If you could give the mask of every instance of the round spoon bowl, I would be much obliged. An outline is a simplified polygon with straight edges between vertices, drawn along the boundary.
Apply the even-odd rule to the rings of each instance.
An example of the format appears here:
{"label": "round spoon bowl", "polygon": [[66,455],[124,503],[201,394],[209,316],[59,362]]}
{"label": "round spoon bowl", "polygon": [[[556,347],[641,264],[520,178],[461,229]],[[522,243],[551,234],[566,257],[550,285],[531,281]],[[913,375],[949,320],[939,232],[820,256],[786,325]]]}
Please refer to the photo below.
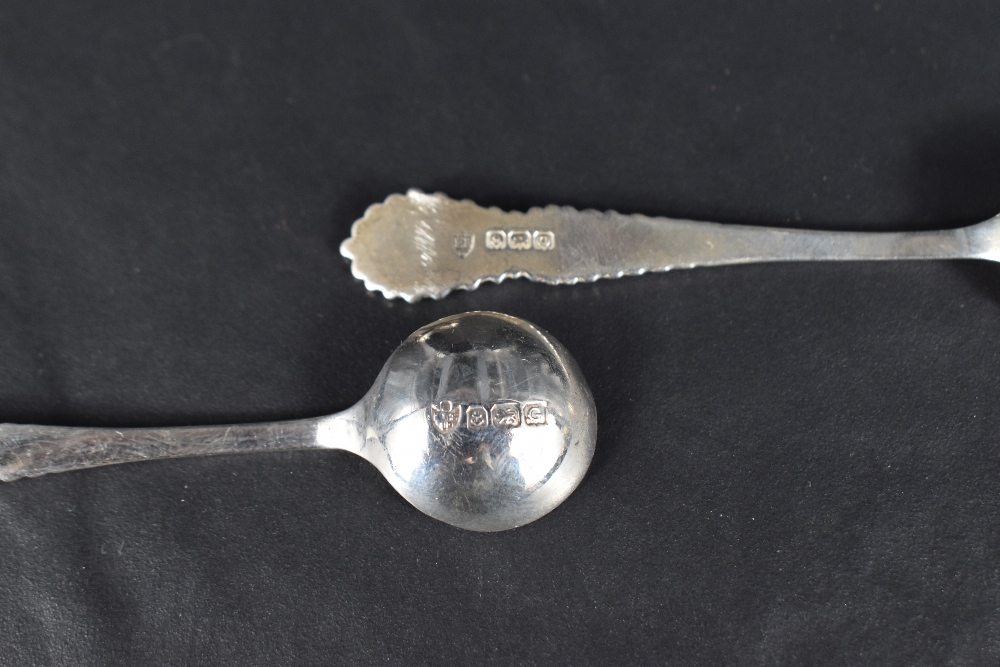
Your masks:
{"label": "round spoon bowl", "polygon": [[445,318],[415,331],[392,355],[363,403],[368,418],[364,456],[375,465],[403,497],[426,514],[456,526],[477,531],[502,531],[534,521],[559,505],[581,482],[594,454],[596,438],[596,411],[591,393],[575,361],[554,337],[524,320],[493,312],[472,312]]}

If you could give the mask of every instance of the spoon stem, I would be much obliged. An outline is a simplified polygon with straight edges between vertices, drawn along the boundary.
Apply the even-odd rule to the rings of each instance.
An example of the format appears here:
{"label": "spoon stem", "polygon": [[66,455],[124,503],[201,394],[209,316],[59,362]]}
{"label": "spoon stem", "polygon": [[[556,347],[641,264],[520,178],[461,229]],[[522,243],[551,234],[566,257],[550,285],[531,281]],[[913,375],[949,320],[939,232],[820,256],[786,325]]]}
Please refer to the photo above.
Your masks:
{"label": "spoon stem", "polygon": [[655,236],[663,236],[665,244],[649,249],[643,263],[645,268],[703,266],[781,261],[818,261],[929,259],[951,259],[968,257],[969,252],[964,230],[948,230],[924,232],[834,232],[770,228],[679,221],[674,225],[668,223],[655,226]]}
{"label": "spoon stem", "polygon": [[267,451],[283,451],[317,449],[345,449],[359,453],[363,443],[355,414],[356,408],[328,417],[254,424],[161,428],[131,428],[125,429],[62,427],[14,424],[0,424],[0,481],[11,481],[21,478],[119,463],[170,458]]}

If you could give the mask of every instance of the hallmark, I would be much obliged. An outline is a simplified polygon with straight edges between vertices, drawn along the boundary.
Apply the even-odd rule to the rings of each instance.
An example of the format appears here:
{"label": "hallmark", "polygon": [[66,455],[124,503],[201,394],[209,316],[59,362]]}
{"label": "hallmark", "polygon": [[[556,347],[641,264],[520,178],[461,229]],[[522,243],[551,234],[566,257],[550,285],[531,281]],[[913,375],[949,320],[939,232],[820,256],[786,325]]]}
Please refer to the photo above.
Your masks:
{"label": "hallmark", "polygon": [[487,231],[485,234],[485,247],[489,250],[502,250],[507,248],[507,234],[503,230],[493,229]]}
{"label": "hallmark", "polygon": [[450,432],[458,425],[461,415],[461,406],[453,406],[451,401],[445,400],[431,406],[431,420],[434,427],[443,434]]}
{"label": "hallmark", "polygon": [[[509,429],[524,426],[546,425],[547,421],[547,402],[537,400],[521,402],[505,400],[494,403],[490,406],[473,404],[464,407],[464,425],[470,431],[480,431],[492,426],[496,428]],[[446,399],[430,405],[430,419],[435,429],[444,435],[456,429],[462,422],[463,407]]]}
{"label": "hallmark", "polygon": [[532,401],[530,402],[525,402],[522,408],[523,421],[525,425],[543,425],[546,421],[546,403],[543,401]]}
{"label": "hallmark", "polygon": [[453,250],[458,257],[463,259],[469,256],[474,247],[475,237],[469,233],[460,233],[453,236]]}
{"label": "hallmark", "polygon": [[554,249],[555,244],[555,236],[553,231],[535,231],[532,236],[533,248],[536,250],[546,251]]}
{"label": "hallmark", "polygon": [[532,235],[530,231],[522,230],[512,230],[507,232],[507,244],[510,249],[517,250],[527,250],[531,248],[532,244]]}
{"label": "hallmark", "polygon": [[498,427],[513,428],[519,426],[521,421],[521,416],[518,403],[514,402],[504,402],[492,405],[490,412],[493,425]]}
{"label": "hallmark", "polygon": [[484,245],[487,250],[503,250],[508,249],[522,251],[530,250],[547,251],[554,249],[556,240],[554,232],[545,230],[513,230],[491,229],[485,232]]}
{"label": "hallmark", "polygon": [[489,426],[490,418],[489,413],[485,407],[481,405],[471,405],[466,409],[467,425],[468,430],[481,430]]}

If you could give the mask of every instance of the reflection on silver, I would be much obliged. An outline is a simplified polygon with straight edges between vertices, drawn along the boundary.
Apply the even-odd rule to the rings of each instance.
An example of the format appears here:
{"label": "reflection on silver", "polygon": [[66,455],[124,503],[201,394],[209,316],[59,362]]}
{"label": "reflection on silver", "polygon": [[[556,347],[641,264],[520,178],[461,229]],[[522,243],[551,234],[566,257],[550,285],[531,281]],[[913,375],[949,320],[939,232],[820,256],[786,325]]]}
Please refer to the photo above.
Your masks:
{"label": "reflection on silver", "polygon": [[263,424],[155,429],[96,429],[0,424],[0,481],[123,462],[224,453],[305,449],[343,449],[359,454],[376,466],[400,494],[426,514],[466,530],[493,531],[514,528],[539,518],[558,506],[580,483],[593,456],[596,437],[596,415],[593,398],[575,362],[557,340],[528,322],[499,313],[475,312],[445,318],[416,331],[392,354],[369,393],[353,408],[329,417]]}
{"label": "reflection on silver", "polygon": [[[412,189],[405,195],[393,195],[373,206],[353,225],[350,237],[341,244],[341,253],[352,262],[352,273],[371,290],[410,301],[442,297],[455,289],[475,289],[483,282],[523,277],[550,284],[564,284],[681,268],[762,262],[824,260],[979,259],[1000,261],[1000,215],[974,226],[951,230],[901,233],[830,232],[732,225],[557,207],[534,208],[524,213],[482,208],[470,201],[455,201],[442,194],[429,195]],[[436,252],[458,236],[484,239],[481,247],[470,243],[459,252]]]}

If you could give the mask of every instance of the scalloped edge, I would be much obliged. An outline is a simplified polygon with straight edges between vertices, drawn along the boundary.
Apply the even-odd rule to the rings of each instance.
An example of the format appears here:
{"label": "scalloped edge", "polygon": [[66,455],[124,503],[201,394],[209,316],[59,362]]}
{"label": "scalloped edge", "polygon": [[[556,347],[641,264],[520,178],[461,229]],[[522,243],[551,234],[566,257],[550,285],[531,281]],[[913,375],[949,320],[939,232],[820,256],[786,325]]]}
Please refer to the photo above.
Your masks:
{"label": "scalloped edge", "polygon": [[[401,299],[409,303],[415,303],[425,298],[440,300],[456,290],[475,291],[485,282],[501,283],[508,279],[526,278],[534,282],[549,285],[569,285],[595,282],[599,280],[641,275],[648,272],[666,272],[678,267],[657,267],[598,274],[567,279],[551,278],[535,275],[528,271],[514,271],[480,277],[470,283],[460,283],[436,292],[424,292],[416,293],[400,292],[379,284],[357,270],[355,257],[350,248],[350,244],[356,237],[358,228],[374,210],[387,204],[395,198],[428,197],[441,197],[459,203],[465,203],[502,214],[528,216],[535,212],[558,211],[570,213],[593,213],[599,215],[627,215],[611,209],[604,211],[592,208],[582,209],[554,204],[532,207],[525,211],[508,211],[496,206],[482,206],[468,198],[457,200],[440,191],[428,194],[417,188],[409,188],[405,194],[391,193],[385,200],[369,205],[362,216],[352,223],[349,236],[339,246],[340,254],[350,262],[352,276],[363,283],[367,290],[380,293],[387,299]],[[642,214],[628,214],[628,217],[654,219]]]}

